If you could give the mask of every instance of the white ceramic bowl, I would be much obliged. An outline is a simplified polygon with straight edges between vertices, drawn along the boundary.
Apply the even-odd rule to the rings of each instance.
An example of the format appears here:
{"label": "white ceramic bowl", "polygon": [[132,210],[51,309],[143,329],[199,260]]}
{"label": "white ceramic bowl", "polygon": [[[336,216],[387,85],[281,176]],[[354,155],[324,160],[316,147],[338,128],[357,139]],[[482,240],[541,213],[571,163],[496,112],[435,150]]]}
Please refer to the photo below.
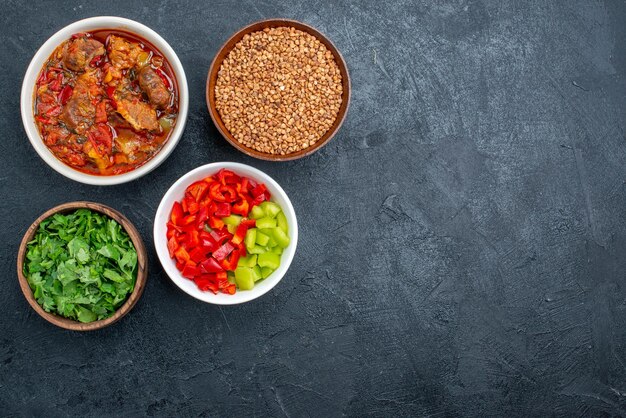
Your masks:
{"label": "white ceramic bowl", "polygon": [[[129,182],[145,175],[160,165],[170,154],[176,146],[182,135],[187,118],[189,97],[187,81],[183,67],[175,52],[165,40],[153,30],[142,24],[125,18],[106,16],[88,18],[75,22],[63,28],[47,40],[37,52],[31,61],[24,78],[21,93],[21,115],[25,130],[33,147],[40,156],[48,165],[61,174],[69,178],[82,183],[104,186]],[[75,170],[58,159],[54,155],[45,145],[36,126],[33,113],[34,89],[40,70],[56,47],[76,33],[95,30],[99,29],[119,29],[136,34],[148,41],[158,49],[168,61],[175,74],[179,90],[179,113],[174,129],[165,145],[155,156],[139,168],[126,173],[110,176],[100,176],[92,175]]]}
{"label": "white ceramic bowl", "polygon": [[[295,211],[286,193],[275,180],[261,171],[250,166],[232,162],[216,162],[199,167],[189,172],[176,181],[165,194],[161,201],[157,210],[154,222],[154,242],[158,257],[165,271],[174,283],[185,292],[195,298],[211,304],[228,305],[243,303],[258,298],[272,289],[285,275],[293,259],[296,250],[298,238],[298,227]],[[200,291],[194,282],[182,276],[175,264],[174,260],[170,258],[167,246],[167,226],[173,202],[182,200],[186,188],[194,182],[215,174],[222,168],[231,170],[237,174],[251,178],[266,185],[272,196],[271,200],[280,205],[288,221],[290,243],[281,256],[281,263],[278,269],[265,279],[257,282],[252,290],[239,290],[233,295]]]}

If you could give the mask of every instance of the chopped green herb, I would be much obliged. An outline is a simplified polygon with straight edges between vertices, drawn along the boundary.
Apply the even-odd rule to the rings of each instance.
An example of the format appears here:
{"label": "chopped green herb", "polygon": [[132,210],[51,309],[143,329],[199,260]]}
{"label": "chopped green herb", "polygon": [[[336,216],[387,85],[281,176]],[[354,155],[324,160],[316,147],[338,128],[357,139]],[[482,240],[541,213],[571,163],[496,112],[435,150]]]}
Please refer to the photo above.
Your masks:
{"label": "chopped green herb", "polygon": [[123,304],[134,288],[137,271],[137,252],[129,236],[116,221],[102,214],[86,209],[79,209],[69,214],[56,214],[41,223],[32,241],[28,243],[24,268],[24,273],[38,303],[48,312],[83,322],[91,322],[109,317]]}

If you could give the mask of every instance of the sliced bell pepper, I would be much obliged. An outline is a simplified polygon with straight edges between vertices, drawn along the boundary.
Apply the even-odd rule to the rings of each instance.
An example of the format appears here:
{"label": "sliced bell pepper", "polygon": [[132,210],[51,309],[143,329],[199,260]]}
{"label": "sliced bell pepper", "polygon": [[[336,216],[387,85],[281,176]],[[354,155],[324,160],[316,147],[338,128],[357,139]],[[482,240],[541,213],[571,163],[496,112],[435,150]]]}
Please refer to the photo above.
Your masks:
{"label": "sliced bell pepper", "polygon": [[241,180],[241,182],[237,184],[236,189],[239,193],[248,193],[249,191],[250,183],[249,185],[249,180],[247,177],[243,177]]}
{"label": "sliced bell pepper", "polygon": [[188,215],[184,217],[181,222],[181,225],[184,226],[190,225],[196,222],[196,216],[194,215]]}
{"label": "sliced bell pepper", "polygon": [[208,208],[205,206],[200,206],[200,208],[197,214],[197,216],[196,220],[198,229],[202,229],[206,221],[208,220],[209,214]]}
{"label": "sliced bell pepper", "polygon": [[262,183],[258,184],[257,185],[257,186],[252,189],[251,193],[254,198],[258,197],[259,195],[264,194],[267,189],[265,185]]}
{"label": "sliced bell pepper", "polygon": [[99,123],[91,127],[87,134],[88,139],[99,156],[109,156],[112,152],[112,148],[113,136],[110,128],[107,124]]}
{"label": "sliced bell pepper", "polygon": [[193,214],[197,213],[200,208],[200,206],[196,200],[194,199],[192,195],[188,194],[187,193],[185,197],[183,200],[183,210],[193,215]]}
{"label": "sliced bell pepper", "polygon": [[200,265],[203,271],[207,273],[215,273],[220,272],[224,270],[220,264],[212,257],[210,257],[200,263]]}
{"label": "sliced bell pepper", "polygon": [[209,188],[209,184],[203,180],[201,180],[194,183],[187,187],[186,192],[191,194],[196,201],[196,202],[200,202],[203,198]]}
{"label": "sliced bell pepper", "polygon": [[213,256],[216,260],[221,262],[222,261],[233,251],[235,247],[229,242],[226,242],[220,247],[215,251],[213,252]]}
{"label": "sliced bell pepper", "polygon": [[200,274],[200,270],[197,266],[189,264],[186,264],[182,271],[182,276],[187,278],[192,279]]}
{"label": "sliced bell pepper", "polygon": [[199,236],[200,241],[200,245],[206,249],[208,251],[212,251],[217,247],[216,242],[207,231],[200,231]]}
{"label": "sliced bell pepper", "polygon": [[231,253],[229,257],[223,260],[221,264],[224,269],[227,270],[234,271],[237,267],[241,254],[240,250],[236,249],[234,249]]}
{"label": "sliced bell pepper", "polygon": [[189,261],[190,261],[190,257],[188,253],[185,249],[184,247],[180,246],[175,252],[174,254],[178,262],[185,264]]}
{"label": "sliced bell pepper", "polygon": [[248,229],[255,226],[256,222],[255,220],[245,220],[240,223],[235,232],[231,241],[235,245],[240,245],[243,241],[246,236]]}
{"label": "sliced bell pepper", "polygon": [[217,217],[223,218],[224,217],[230,216],[231,212],[231,208],[230,204],[223,202],[225,203],[220,203],[217,205],[217,209],[214,214]]}
{"label": "sliced bell pepper", "polygon": [[[68,102],[72,94],[73,90],[71,86],[70,85],[66,85],[61,91],[59,94],[58,99],[61,104],[64,105]],[[101,122],[97,119],[96,117],[96,122]]]}
{"label": "sliced bell pepper", "polygon": [[251,203],[252,206],[256,206],[265,201],[266,201],[266,195],[263,193],[254,198]]}
{"label": "sliced bell pepper", "polygon": [[49,88],[54,91],[60,91],[63,79],[63,74],[61,73],[59,73],[53,82],[49,84]]}
{"label": "sliced bell pepper", "polygon": [[244,216],[247,216],[249,212],[249,205],[248,201],[244,198],[240,198],[236,203],[234,203],[231,209],[231,212],[237,214]]}
{"label": "sliced bell pepper", "polygon": [[197,229],[192,229],[189,233],[185,234],[187,247],[190,248],[194,248],[200,245],[199,232]]}
{"label": "sliced bell pepper", "polygon": [[224,226],[224,222],[219,218],[214,216],[210,216],[208,220],[208,222],[209,226],[213,229],[222,229]]}
{"label": "sliced bell pepper", "polygon": [[180,202],[176,201],[173,206],[172,211],[170,217],[171,222],[175,225],[177,226],[182,225],[183,213],[183,211],[182,206]]}
{"label": "sliced bell pepper", "polygon": [[189,253],[190,258],[193,262],[197,263],[201,263],[206,257],[206,250],[199,246],[195,246]]}
{"label": "sliced bell pepper", "polygon": [[214,274],[202,274],[198,277],[195,277],[194,281],[198,287],[201,291],[205,291],[209,290],[213,292],[213,293],[217,293],[218,289],[215,283],[215,279]]}
{"label": "sliced bell pepper", "polygon": [[223,185],[230,184],[235,184],[240,182],[241,178],[233,172],[229,170],[225,169],[221,169],[217,174],[217,178],[219,182]]}
{"label": "sliced bell pepper", "polygon": [[230,287],[230,283],[226,277],[222,278],[218,278],[217,284],[219,290],[223,291],[228,288]]}
{"label": "sliced bell pepper", "polygon": [[238,196],[236,190],[231,186],[227,185],[223,185],[220,183],[215,183],[210,186],[209,194],[215,201],[220,202],[234,202]]}
{"label": "sliced bell pepper", "polygon": [[101,66],[101,64],[103,56],[101,55],[97,55],[91,60],[90,65],[92,67],[97,67]]}
{"label": "sliced bell pepper", "polygon": [[170,257],[170,258],[174,258],[176,250],[180,247],[176,239],[176,237],[172,236],[168,241],[167,245]]}
{"label": "sliced bell pepper", "polygon": [[228,240],[230,236],[228,232],[222,229],[215,229],[209,233],[212,238],[216,242],[220,245]]}

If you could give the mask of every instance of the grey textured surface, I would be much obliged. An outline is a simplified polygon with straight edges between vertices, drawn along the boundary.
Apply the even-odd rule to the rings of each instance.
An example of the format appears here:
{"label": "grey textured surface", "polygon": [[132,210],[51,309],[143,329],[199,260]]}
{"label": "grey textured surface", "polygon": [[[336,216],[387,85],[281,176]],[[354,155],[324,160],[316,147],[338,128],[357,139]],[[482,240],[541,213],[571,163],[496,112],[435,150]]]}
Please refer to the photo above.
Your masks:
{"label": "grey textured surface", "polygon": [[[0,104],[0,179],[2,226],[0,233],[0,411],[5,415],[242,416],[365,416],[621,416],[626,415],[626,217],[626,119],[626,3],[622,1],[452,1],[344,2],[276,1],[162,1],[157,4],[112,0],[84,3],[2,1]],[[54,31],[79,18],[105,14],[123,15],[156,29],[176,50],[186,70],[191,91],[190,114],[183,140],[166,163],[145,178],[127,185],[99,188],[75,184],[52,171],[36,155],[22,130],[18,104],[21,79],[34,52]],[[309,23],[328,35],[342,51],[351,71],[353,92],[351,110],[340,134],[323,151],[300,161],[276,164],[253,160],[238,153],[219,136],[205,109],[204,82],[210,61],[223,41],[241,26],[265,17],[289,17]],[[218,308],[195,301],[178,290],[161,271],[151,241],[152,219],[162,195],[178,177],[200,164],[224,160],[246,162],[271,174],[288,191],[299,217],[302,238],[291,270],[273,292],[244,306]],[[118,324],[100,332],[79,334],[57,329],[34,314],[19,291],[14,265],[19,239],[32,220],[53,205],[79,198],[102,202],[123,211],[138,227],[150,248],[150,275],[145,294],[132,312]]]}

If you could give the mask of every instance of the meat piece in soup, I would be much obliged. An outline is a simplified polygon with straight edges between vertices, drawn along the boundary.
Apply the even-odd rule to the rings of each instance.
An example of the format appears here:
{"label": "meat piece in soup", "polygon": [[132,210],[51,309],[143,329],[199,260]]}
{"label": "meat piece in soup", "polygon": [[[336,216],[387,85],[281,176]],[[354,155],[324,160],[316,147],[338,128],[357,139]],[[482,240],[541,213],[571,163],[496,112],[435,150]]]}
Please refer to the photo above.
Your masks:
{"label": "meat piece in soup", "polygon": [[80,134],[85,133],[89,127],[93,125],[96,114],[96,106],[93,102],[101,92],[97,84],[99,70],[94,70],[78,76],[71,97],[64,107],[62,112],[60,118],[70,130]]}
{"label": "meat piece in soup", "polygon": [[81,37],[70,40],[68,43],[63,56],[63,63],[66,68],[70,70],[79,72],[86,70],[95,57],[105,54],[105,49],[102,43],[94,39],[84,37]]}
{"label": "meat piece in soup", "polygon": [[121,37],[111,35],[109,39],[108,48],[108,55],[114,71],[114,76],[120,76],[122,70],[126,70],[134,67],[137,63],[138,56],[144,51],[139,44],[127,40]]}
{"label": "meat piece in soup", "polygon": [[171,95],[164,82],[154,69],[149,66],[145,66],[138,73],[139,85],[151,102],[159,109],[163,109],[169,106]]}
{"label": "meat piece in soup", "polygon": [[157,120],[155,109],[147,103],[140,100],[139,96],[133,95],[127,92],[116,92],[117,112],[127,121],[128,121],[135,130],[159,131],[160,126]]}

